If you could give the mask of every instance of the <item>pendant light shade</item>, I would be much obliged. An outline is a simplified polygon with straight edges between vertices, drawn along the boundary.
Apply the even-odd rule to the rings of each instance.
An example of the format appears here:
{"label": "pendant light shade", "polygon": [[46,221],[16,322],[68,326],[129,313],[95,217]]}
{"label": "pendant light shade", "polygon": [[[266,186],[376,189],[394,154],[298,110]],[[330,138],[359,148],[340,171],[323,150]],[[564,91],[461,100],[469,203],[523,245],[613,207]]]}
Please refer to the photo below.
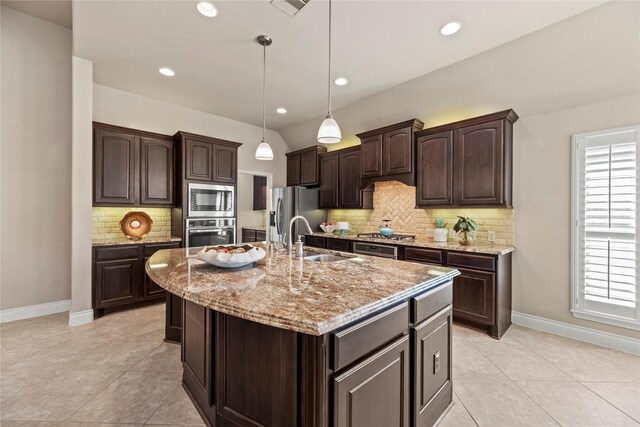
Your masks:
{"label": "pendant light shade", "polygon": [[317,137],[318,142],[326,144],[332,144],[341,142],[342,137],[340,129],[337,123],[330,114],[328,115],[322,123],[319,129]]}
{"label": "pendant light shade", "polygon": [[328,79],[328,112],[318,131],[317,138],[317,142],[325,144],[333,144],[341,142],[341,131],[331,112],[331,92],[332,88],[331,83],[331,29],[332,7],[331,0],[329,0],[329,29],[328,33],[329,37]]}
{"label": "pendant light shade", "polygon": [[274,156],[273,152],[270,146],[266,140],[267,139],[263,139],[261,143],[258,146],[255,153],[255,159],[260,160],[273,160]]}
{"label": "pendant light shade", "polygon": [[255,153],[255,160],[273,160],[274,157],[273,152],[265,137],[266,121],[265,109],[266,97],[266,47],[272,44],[271,38],[265,35],[261,35],[256,38],[258,42],[263,48],[263,134],[261,143],[258,146]]}

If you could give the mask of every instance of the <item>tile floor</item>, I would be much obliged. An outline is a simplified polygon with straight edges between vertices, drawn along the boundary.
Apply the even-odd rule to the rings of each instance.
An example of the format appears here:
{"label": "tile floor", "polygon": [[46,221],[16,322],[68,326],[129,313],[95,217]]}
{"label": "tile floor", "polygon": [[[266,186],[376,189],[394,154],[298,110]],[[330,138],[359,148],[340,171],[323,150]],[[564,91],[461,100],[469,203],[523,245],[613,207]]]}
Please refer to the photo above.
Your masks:
{"label": "tile floor", "polygon": [[[201,419],[180,385],[181,373],[179,346],[164,343],[164,306],[158,305],[105,316],[91,324],[73,328],[67,327],[67,313],[9,323],[0,325],[0,425],[5,426],[78,426],[203,425]],[[483,426],[640,426],[640,357],[513,325],[500,342],[482,334],[456,325],[454,329],[454,406],[440,425],[446,427]]]}

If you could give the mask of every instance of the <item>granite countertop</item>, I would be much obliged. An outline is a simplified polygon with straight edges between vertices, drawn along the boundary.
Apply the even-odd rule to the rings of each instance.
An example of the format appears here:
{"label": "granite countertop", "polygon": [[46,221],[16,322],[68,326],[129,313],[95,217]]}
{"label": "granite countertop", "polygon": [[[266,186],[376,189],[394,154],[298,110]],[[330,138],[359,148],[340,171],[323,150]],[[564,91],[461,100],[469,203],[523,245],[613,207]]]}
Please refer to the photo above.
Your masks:
{"label": "granite countertop", "polygon": [[399,241],[381,238],[359,237],[355,234],[351,235],[341,236],[337,234],[320,232],[314,232],[313,236],[351,240],[400,246],[407,246],[440,249],[452,251],[458,251],[479,253],[493,255],[504,255],[509,253],[515,251],[515,247],[502,245],[489,245],[488,243],[474,244],[468,246],[464,246],[454,241],[443,243],[434,242],[433,239],[425,236],[417,236],[415,240],[409,240]]}
{"label": "granite countertop", "polygon": [[266,231],[267,226],[242,226],[243,229],[251,230]]}
{"label": "granite countertop", "polygon": [[167,237],[146,237],[140,240],[132,240],[123,235],[122,237],[105,239],[92,239],[92,246],[112,246],[119,245],[138,244],[161,243],[179,242],[182,241],[182,238],[173,236]]}
{"label": "granite countertop", "polygon": [[[285,253],[272,254],[251,265],[236,269],[222,269],[185,256],[184,248],[157,251],[148,261],[145,267],[147,273],[153,281],[171,293],[214,310],[248,320],[276,327],[312,335],[322,335],[433,287],[458,275],[458,271],[450,268],[430,266],[361,255],[338,253],[351,259],[329,263],[294,259]],[[331,251],[309,248],[313,252],[336,253]],[[265,247],[260,242],[256,246]]]}

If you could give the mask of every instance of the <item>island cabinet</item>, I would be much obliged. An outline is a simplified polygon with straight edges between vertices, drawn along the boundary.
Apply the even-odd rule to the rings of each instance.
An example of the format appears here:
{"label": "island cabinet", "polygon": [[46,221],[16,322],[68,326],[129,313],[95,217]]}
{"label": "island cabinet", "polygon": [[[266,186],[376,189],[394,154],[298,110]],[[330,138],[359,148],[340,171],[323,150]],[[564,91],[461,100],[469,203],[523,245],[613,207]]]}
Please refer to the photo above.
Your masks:
{"label": "island cabinet", "polygon": [[452,403],[451,358],[451,313],[452,283],[449,276],[431,287],[380,311],[323,335],[312,335],[246,320],[216,311],[187,300],[183,304],[182,354],[184,387],[208,426],[262,426],[367,427],[374,426],[397,427],[432,427]]}
{"label": "island cabinet", "polygon": [[169,136],[93,122],[93,206],[174,206],[174,162],[175,154],[173,139]]}
{"label": "island cabinet", "polygon": [[422,129],[425,123],[415,119],[361,133],[357,135],[361,141],[362,157],[360,167],[363,187],[367,187],[376,181],[391,180],[396,180],[409,185],[414,185],[414,133]]}
{"label": "island cabinet", "polygon": [[323,154],[319,156],[320,171],[322,179],[319,191],[319,208],[371,209],[373,208],[373,189],[362,189],[360,172],[361,154],[361,148],[356,146]]}
{"label": "island cabinet", "polygon": [[479,207],[512,206],[512,127],[518,117],[512,109],[423,130],[416,133],[416,206],[424,207],[474,206]]}
{"label": "island cabinet", "polygon": [[173,136],[173,140],[178,144],[184,172],[180,178],[181,183],[183,180],[230,185],[237,182],[237,150],[241,144],[234,142],[180,131]]}
{"label": "island cabinet", "polygon": [[286,180],[288,186],[316,187],[320,185],[320,178],[319,160],[318,156],[327,151],[326,147],[320,146],[314,146],[291,152],[286,154],[287,159]]}
{"label": "island cabinet", "polygon": [[150,302],[156,302],[165,298],[165,291],[151,280],[144,272],[144,265],[150,256],[159,250],[164,249],[176,248],[180,246],[180,242],[171,242],[167,243],[128,244],[113,246],[93,246],[93,259],[92,286],[94,317],[100,317],[107,312]]}

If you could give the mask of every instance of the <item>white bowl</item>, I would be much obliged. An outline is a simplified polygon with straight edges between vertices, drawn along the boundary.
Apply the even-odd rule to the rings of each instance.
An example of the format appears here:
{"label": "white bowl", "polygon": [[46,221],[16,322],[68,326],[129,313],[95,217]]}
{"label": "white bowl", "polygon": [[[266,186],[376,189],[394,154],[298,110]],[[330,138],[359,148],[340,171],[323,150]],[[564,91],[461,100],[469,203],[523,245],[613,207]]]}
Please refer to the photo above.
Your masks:
{"label": "white bowl", "polygon": [[335,225],[322,225],[321,223],[320,228],[326,233],[332,233],[335,229]]}
{"label": "white bowl", "polygon": [[266,255],[264,249],[257,247],[253,247],[249,250],[243,253],[227,253],[217,252],[213,250],[207,251],[207,247],[204,247],[196,256],[196,258],[209,264],[223,268],[236,268],[244,266],[263,259]]}

